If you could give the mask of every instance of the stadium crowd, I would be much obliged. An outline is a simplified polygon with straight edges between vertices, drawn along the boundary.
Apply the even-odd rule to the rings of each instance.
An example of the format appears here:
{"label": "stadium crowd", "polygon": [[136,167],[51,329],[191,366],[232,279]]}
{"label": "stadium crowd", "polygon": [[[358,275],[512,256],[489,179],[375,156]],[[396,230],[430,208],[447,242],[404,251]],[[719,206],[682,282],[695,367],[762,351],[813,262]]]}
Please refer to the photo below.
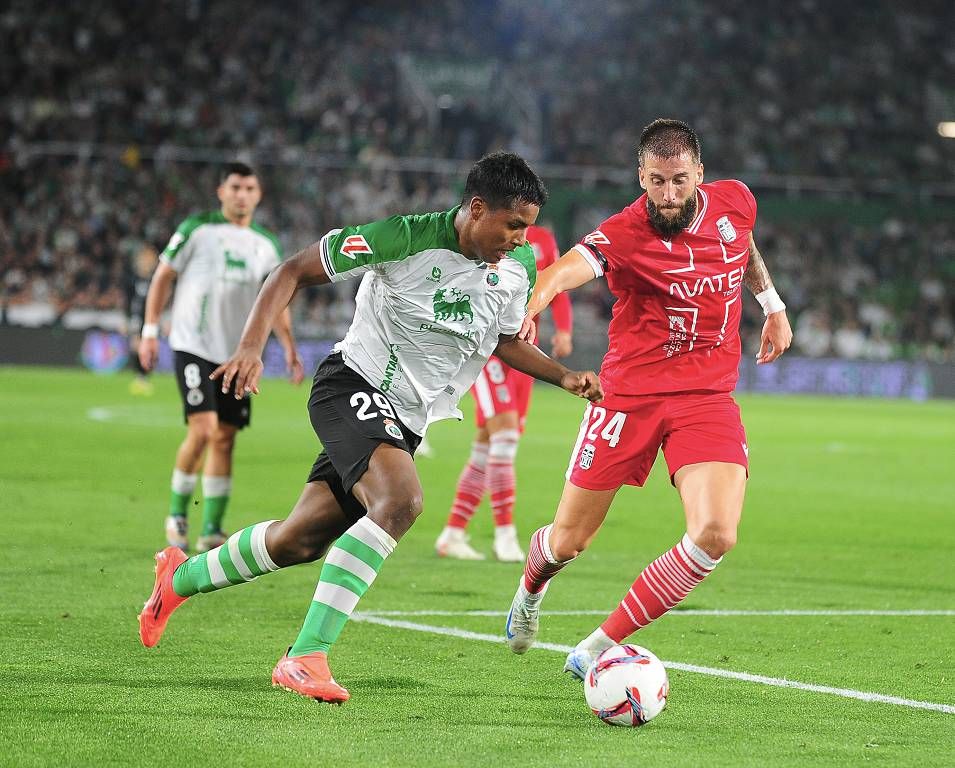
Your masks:
{"label": "stadium crowd", "polygon": [[[495,147],[515,148],[538,162],[630,168],[638,128],[660,113],[685,118],[700,131],[710,178],[732,174],[750,182],[761,198],[761,178],[793,176],[833,180],[832,204],[845,194],[863,201],[869,186],[896,187],[897,213],[871,225],[760,216],[758,240],[794,318],[797,351],[818,356],[955,360],[955,223],[941,216],[927,222],[912,216],[922,184],[944,185],[955,176],[955,142],[935,135],[933,121],[955,105],[948,83],[955,81],[955,8],[934,1],[904,8],[879,0],[865,10],[813,1],[771,4],[762,16],[740,0],[715,5],[695,0],[661,12],[651,0],[609,0],[596,15],[567,0],[532,5],[511,0],[436,2],[422,15],[409,3],[291,2],[279,8],[260,3],[187,0],[145,5],[98,0],[79,5],[13,2],[0,12],[0,293],[5,323],[122,326],[123,294],[139,252],[160,249],[182,217],[214,206],[215,170],[210,158],[236,150],[259,167],[266,194],[256,219],[276,232],[291,253],[334,226],[404,211],[439,209],[455,203],[460,165]],[[300,335],[339,336],[351,315],[351,289],[347,284],[314,290],[296,308]],[[509,94],[530,94],[542,119],[531,132],[508,109],[487,109],[468,95],[467,68],[478,61]],[[570,221],[557,222],[564,248],[600,220],[590,205],[579,205]],[[453,159],[444,170],[399,170],[401,158]],[[594,316],[606,315],[606,293],[593,288]],[[745,331],[752,334],[759,321],[750,302]],[[653,65],[659,51],[671,51],[665,71]],[[184,162],[179,148],[190,148],[202,162]]]}

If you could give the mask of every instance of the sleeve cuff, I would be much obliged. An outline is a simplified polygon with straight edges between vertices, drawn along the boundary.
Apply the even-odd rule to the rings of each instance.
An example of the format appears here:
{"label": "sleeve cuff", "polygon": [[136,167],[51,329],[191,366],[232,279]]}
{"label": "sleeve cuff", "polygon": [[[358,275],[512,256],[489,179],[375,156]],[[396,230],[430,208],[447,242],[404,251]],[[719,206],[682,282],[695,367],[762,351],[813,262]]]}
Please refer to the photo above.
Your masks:
{"label": "sleeve cuff", "polygon": [[336,272],[332,263],[331,257],[328,251],[328,244],[330,239],[341,232],[341,229],[333,229],[324,235],[320,241],[320,254],[323,267],[328,277],[331,282],[340,282],[347,277]]}
{"label": "sleeve cuff", "polygon": [[590,250],[581,244],[576,244],[573,249],[580,254],[591,267],[593,269],[595,277],[601,277],[604,273],[604,269]]}

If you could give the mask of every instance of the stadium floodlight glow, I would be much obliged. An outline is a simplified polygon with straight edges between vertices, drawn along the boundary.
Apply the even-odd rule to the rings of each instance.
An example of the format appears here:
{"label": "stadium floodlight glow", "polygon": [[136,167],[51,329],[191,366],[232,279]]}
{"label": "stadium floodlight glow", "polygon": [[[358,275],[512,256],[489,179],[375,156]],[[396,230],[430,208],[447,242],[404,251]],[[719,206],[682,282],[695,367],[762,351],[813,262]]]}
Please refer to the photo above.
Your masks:
{"label": "stadium floodlight glow", "polygon": [[938,123],[937,130],[939,135],[946,138],[955,138],[955,121],[944,121]]}

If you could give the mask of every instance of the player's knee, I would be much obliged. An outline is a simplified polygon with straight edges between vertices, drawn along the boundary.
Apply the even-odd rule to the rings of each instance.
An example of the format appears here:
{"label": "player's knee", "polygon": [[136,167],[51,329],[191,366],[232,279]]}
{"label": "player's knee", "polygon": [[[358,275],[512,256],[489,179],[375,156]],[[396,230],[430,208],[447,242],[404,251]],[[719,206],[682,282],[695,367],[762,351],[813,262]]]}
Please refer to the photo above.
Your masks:
{"label": "player's knee", "polygon": [[408,530],[423,510],[423,496],[419,490],[396,490],[373,502],[368,511],[369,517],[387,530],[400,531]]}
{"label": "player's knee", "polygon": [[231,452],[234,447],[235,441],[235,433],[231,431],[227,432],[220,430],[215,430],[209,438],[210,443],[219,451],[227,451]]}
{"label": "player's knee", "polygon": [[204,447],[214,440],[217,432],[217,426],[214,421],[204,419],[200,420],[191,421],[188,428],[188,437],[195,442],[200,444]]}
{"label": "player's knee", "polygon": [[592,537],[583,537],[579,531],[553,528],[549,540],[549,544],[552,555],[556,561],[563,562],[573,559],[585,550],[589,544]]}
{"label": "player's knee", "polygon": [[713,559],[718,559],[728,552],[735,546],[737,539],[737,527],[717,524],[704,525],[695,537],[691,534],[693,541]]}
{"label": "player's knee", "polygon": [[423,510],[423,495],[419,492],[410,492],[403,494],[398,494],[392,499],[391,504],[394,513],[408,521],[409,525],[414,522]]}
{"label": "player's knee", "polygon": [[520,435],[518,429],[502,429],[490,435],[488,451],[488,459],[491,462],[502,463],[513,463],[516,457]]}

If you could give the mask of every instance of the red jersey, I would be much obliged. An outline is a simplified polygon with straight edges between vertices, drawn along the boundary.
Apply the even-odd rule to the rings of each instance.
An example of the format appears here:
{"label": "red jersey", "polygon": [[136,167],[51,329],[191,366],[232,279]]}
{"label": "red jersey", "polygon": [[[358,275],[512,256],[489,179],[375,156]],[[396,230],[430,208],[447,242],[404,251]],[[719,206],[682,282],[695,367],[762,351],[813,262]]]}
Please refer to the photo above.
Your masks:
{"label": "red jersey", "polygon": [[[548,228],[534,225],[527,228],[526,238],[535,253],[536,265],[538,273],[555,263],[560,256],[559,250],[554,236]],[[561,293],[549,304],[555,328],[560,331],[572,332],[572,312],[569,294]]]}
{"label": "red jersey", "polygon": [[600,379],[610,408],[626,410],[626,397],[677,392],[732,392],[737,381],[741,348],[739,329],[743,276],[748,263],[749,239],[756,217],[756,201],[746,184],[730,179],[697,186],[697,215],[688,227],[668,241],[651,226],[646,208],[647,194],[604,222],[575,247],[599,275],[603,273],[615,298],[609,330],[609,347],[601,368]]}

